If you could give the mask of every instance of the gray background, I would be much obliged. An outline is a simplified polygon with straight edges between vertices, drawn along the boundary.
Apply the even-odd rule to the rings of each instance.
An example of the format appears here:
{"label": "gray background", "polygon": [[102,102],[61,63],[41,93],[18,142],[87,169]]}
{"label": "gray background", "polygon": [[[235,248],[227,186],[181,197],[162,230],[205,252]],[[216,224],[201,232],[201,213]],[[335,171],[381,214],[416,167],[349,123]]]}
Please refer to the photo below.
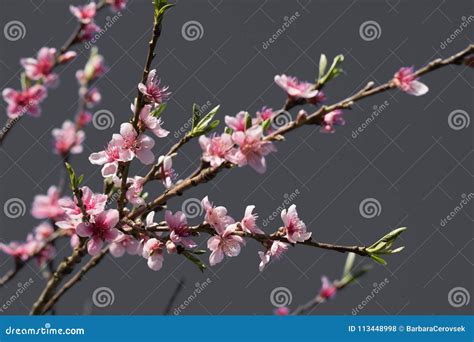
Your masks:
{"label": "gray background", "polygon": [[[271,214],[287,195],[298,189],[301,194],[294,200],[300,214],[317,240],[345,244],[367,244],[398,226],[410,227],[399,242],[407,247],[402,254],[388,257],[388,267],[377,265],[367,259],[357,259],[358,264],[374,264],[373,270],[358,283],[337,295],[336,299],[319,307],[312,314],[349,314],[372,290],[373,284],[388,279],[388,285],[362,310],[360,314],[465,314],[472,310],[472,303],[457,309],[448,304],[448,292],[459,285],[472,294],[472,203],[443,228],[439,222],[461,201],[461,195],[472,192],[472,125],[462,130],[452,130],[448,124],[448,113],[460,109],[472,114],[472,74],[463,67],[448,67],[422,78],[431,87],[428,95],[418,98],[394,91],[363,100],[345,115],[348,123],[332,135],[322,135],[313,127],[305,127],[288,135],[287,143],[278,143],[278,152],[268,157],[269,171],[261,177],[248,167],[221,174],[214,182],[186,192],[184,197],[168,202],[171,210],[179,210],[183,198],[201,198],[208,194],[215,203],[226,205],[235,218],[239,218],[248,204],[255,204],[261,219]],[[192,102],[221,104],[220,118],[246,108],[253,113],[263,105],[279,108],[284,100],[284,92],[272,83],[274,74],[285,73],[309,80],[315,77],[320,53],[330,56],[343,52],[345,73],[325,89],[329,104],[349,95],[368,81],[386,82],[400,66],[414,65],[418,67],[435,58],[448,56],[472,43],[472,30],[470,26],[443,50],[440,46],[473,11],[473,1],[207,1],[182,1],[166,16],[154,66],[173,93],[164,117],[165,127],[173,133],[189,119]],[[292,292],[292,307],[309,300],[319,290],[321,274],[334,279],[340,275],[345,256],[338,253],[303,247],[293,248],[277,263],[272,263],[263,274],[258,271],[258,244],[249,242],[238,258],[229,259],[202,274],[196,267],[178,256],[167,256],[161,272],[149,271],[143,258],[126,256],[118,260],[107,257],[103,263],[87,275],[87,279],[68,293],[57,307],[61,314],[161,314],[178,281],[184,277],[186,284],[174,305],[180,305],[194,290],[194,284],[210,278],[213,282],[184,310],[182,314],[271,314],[270,292],[281,285]],[[73,73],[84,65],[87,51],[80,46],[81,57],[61,71],[61,88],[51,91],[44,105],[41,119],[26,118],[20,122],[0,149],[0,205],[12,197],[22,198],[29,210],[34,195],[57,183],[62,167],[57,156],[51,153],[51,130],[75,114],[77,85]],[[151,1],[130,1],[122,17],[97,43],[111,70],[98,83],[104,99],[98,109],[109,109],[115,116],[115,126],[103,132],[88,126],[84,153],[71,159],[76,171],[87,175],[86,184],[97,190],[101,189],[100,167],[88,164],[89,152],[101,150],[118,126],[130,117],[129,104],[135,94],[145,57],[151,19]],[[19,88],[19,57],[34,56],[41,46],[60,46],[75,26],[67,8],[70,2],[1,0],[0,26],[14,19],[23,22],[27,31],[24,39],[12,42],[0,37],[0,71],[2,89],[8,86]],[[23,315],[45,285],[32,262],[13,282],[1,290],[1,298],[10,297],[16,290],[16,284],[32,277],[35,283],[5,313]],[[0,236],[3,242],[23,238],[38,222],[28,214],[16,219],[10,219],[0,214]],[[177,159],[177,172],[184,175],[196,167],[199,148],[195,142],[188,145]],[[115,296],[114,305],[98,309],[91,302],[92,291],[101,286],[111,287]],[[183,40],[181,26],[189,20],[198,20],[204,28],[202,39],[191,42]],[[377,198],[382,208],[380,215],[370,220],[360,216],[359,203],[366,198]],[[370,19],[379,23],[382,32],[378,40],[364,41],[359,34],[359,26]],[[301,15],[285,33],[266,49],[261,46],[284,23],[284,17],[293,15],[297,10]],[[388,101],[389,107],[355,139],[350,134],[384,101]],[[174,139],[171,133],[168,139],[160,139],[155,154],[166,151]],[[1,273],[11,268],[11,260],[0,255]],[[96,19],[100,26],[110,14],[107,9]],[[156,184],[149,189],[153,195],[162,189]],[[68,243],[64,242],[63,256],[69,253]],[[135,171],[146,171],[137,163]]]}

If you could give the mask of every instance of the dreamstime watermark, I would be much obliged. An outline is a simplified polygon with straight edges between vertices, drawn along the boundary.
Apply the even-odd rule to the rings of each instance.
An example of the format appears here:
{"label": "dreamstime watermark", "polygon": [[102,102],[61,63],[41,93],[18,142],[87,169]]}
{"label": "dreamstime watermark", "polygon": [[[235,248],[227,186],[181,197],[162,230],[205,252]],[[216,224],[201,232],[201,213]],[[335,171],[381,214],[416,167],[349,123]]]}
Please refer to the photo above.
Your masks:
{"label": "dreamstime watermark", "polygon": [[14,294],[12,295],[8,298],[6,300],[0,308],[0,312],[4,312],[4,311],[8,310],[9,307],[14,304],[16,300],[18,300],[21,295],[34,283],[34,279],[30,278],[25,282],[23,283],[19,282],[17,285],[17,288]]}
{"label": "dreamstime watermark", "polygon": [[382,211],[382,207],[380,202],[377,199],[373,198],[367,198],[363,200],[362,200],[359,205],[359,211],[362,217],[369,219],[375,218],[375,217],[380,215]]}
{"label": "dreamstime watermark", "polygon": [[282,203],[276,208],[274,212],[267,217],[263,219],[262,225],[265,227],[267,226],[280,215],[281,212],[293,202],[300,193],[299,189],[295,189],[292,193],[288,194],[284,194],[284,199]]}
{"label": "dreamstime watermark", "polygon": [[292,116],[288,111],[284,110],[283,111],[277,112],[273,119],[272,118],[271,127],[276,130],[280,128],[285,126],[292,121]]}
{"label": "dreamstime watermark", "polygon": [[92,122],[94,127],[99,130],[105,130],[110,128],[113,127],[113,126],[115,122],[115,118],[112,112],[111,112],[107,110],[103,109],[94,113],[92,118]]}
{"label": "dreamstime watermark", "polygon": [[44,323],[44,327],[34,328],[29,327],[27,328],[19,328],[10,326],[5,329],[5,334],[8,335],[85,335],[85,328],[53,328],[50,323]]}
{"label": "dreamstime watermark", "polygon": [[468,305],[470,301],[470,294],[468,290],[466,288],[462,287],[453,287],[448,293],[448,302],[452,307],[457,308]]}
{"label": "dreamstime watermark", "polygon": [[183,303],[182,303],[174,309],[174,315],[179,315],[183,311],[204,291],[212,282],[211,278],[207,278],[206,280],[201,283],[197,282],[195,284],[195,288],[193,292],[185,299]]}
{"label": "dreamstime watermark", "polygon": [[5,202],[3,208],[4,213],[8,218],[15,219],[25,215],[26,211],[26,206],[23,200],[19,198],[11,198],[6,201]]}
{"label": "dreamstime watermark", "polygon": [[95,289],[92,295],[92,300],[93,304],[97,307],[102,308],[113,305],[113,304],[115,300],[115,295],[112,289],[111,289],[107,287],[100,287],[96,289]]}
{"label": "dreamstime watermark", "polygon": [[382,104],[373,106],[373,110],[370,116],[361,124],[354,130],[352,132],[352,138],[355,139],[386,109],[389,105],[390,104],[387,100],[382,103]]}
{"label": "dreamstime watermark", "polygon": [[183,38],[188,41],[194,41],[198,40],[202,38],[204,33],[204,29],[202,25],[199,21],[193,20],[185,22],[182,26],[181,31],[181,33]]}
{"label": "dreamstime watermark", "polygon": [[372,41],[380,38],[382,31],[381,27],[378,22],[371,20],[362,23],[359,28],[359,34],[361,38],[365,41]]}
{"label": "dreamstime watermark", "polygon": [[13,20],[8,22],[4,25],[4,30],[3,30],[5,38],[10,41],[17,41],[26,37],[26,28],[24,24],[20,21],[16,20]]}
{"label": "dreamstime watermark", "polygon": [[289,306],[292,302],[293,297],[291,292],[288,288],[284,287],[277,287],[272,290],[270,294],[270,301],[273,306],[277,308],[280,308]]}
{"label": "dreamstime watermark", "polygon": [[187,218],[192,219],[198,217],[202,215],[203,211],[200,200],[196,198],[191,198],[187,199],[182,203],[181,210],[185,215]]}
{"label": "dreamstime watermark", "polygon": [[450,221],[461,211],[463,210],[474,197],[474,193],[471,193],[467,194],[463,194],[461,195],[462,199],[459,203],[459,204],[455,206],[447,216],[442,218],[440,222],[441,227],[445,227],[448,223]]}
{"label": "dreamstime watermark", "polygon": [[277,41],[282,34],[300,17],[300,13],[297,11],[295,13],[290,16],[285,16],[283,19],[283,23],[267,40],[262,43],[262,48],[267,50],[269,46]]}
{"label": "dreamstime watermark", "polygon": [[[177,130],[175,131],[173,135],[175,139],[177,139],[184,134],[186,134],[192,126],[192,117],[191,117]],[[198,107],[198,112],[201,116],[209,111],[212,105],[211,101],[207,100],[203,105],[199,106]]]}
{"label": "dreamstime watermark", "polygon": [[445,40],[440,43],[440,49],[444,49],[451,43],[460,35],[461,35],[464,30],[468,27],[470,23],[474,21],[474,17],[473,15],[469,15],[469,17],[463,16],[461,18],[461,22],[458,28],[455,29]]}
{"label": "dreamstime watermark", "polygon": [[453,111],[448,115],[448,124],[451,129],[456,130],[460,130],[469,127],[470,123],[470,118],[469,114],[465,111],[461,109],[457,109]]}
{"label": "dreamstime watermark", "polygon": [[87,50],[93,47],[97,42],[122,16],[122,14],[119,10],[113,17],[108,16],[107,15],[105,24],[101,27],[99,31],[94,34],[92,38],[85,42],[84,41],[84,46]]}
{"label": "dreamstime watermark", "polygon": [[384,280],[379,283],[375,282],[374,284],[373,282],[373,288],[371,292],[362,300],[360,304],[359,304],[354,308],[352,310],[352,315],[356,315],[362,311],[376,296],[389,282],[388,278],[385,278]]}

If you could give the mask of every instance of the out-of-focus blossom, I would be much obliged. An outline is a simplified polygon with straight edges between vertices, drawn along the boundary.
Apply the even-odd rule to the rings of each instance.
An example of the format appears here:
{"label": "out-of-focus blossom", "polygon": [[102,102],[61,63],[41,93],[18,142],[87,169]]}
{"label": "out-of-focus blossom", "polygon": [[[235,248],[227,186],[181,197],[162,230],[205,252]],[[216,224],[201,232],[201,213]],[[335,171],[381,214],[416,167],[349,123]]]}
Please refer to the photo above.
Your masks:
{"label": "out-of-focus blossom", "polygon": [[81,89],[81,95],[84,101],[85,105],[89,108],[91,108],[99,104],[102,98],[100,93],[98,89],[94,87],[95,88],[89,89],[85,89],[85,87],[83,92]]}
{"label": "out-of-focus blossom", "polygon": [[[57,220],[61,219],[65,212],[59,203],[60,199],[60,190],[55,186],[51,186],[48,190],[47,195],[36,195],[33,202],[31,212],[32,216],[38,219],[48,219]],[[61,200],[62,203],[72,203],[72,200],[68,197],[62,197]]]}
{"label": "out-of-focus blossom", "polygon": [[81,153],[83,150],[82,142],[84,141],[85,137],[85,133],[81,130],[76,130],[76,127],[74,123],[68,120],[63,123],[62,128],[56,128],[52,130],[52,134],[54,138],[54,149],[55,153],[59,154],[64,156],[70,153],[75,154]]}
{"label": "out-of-focus blossom", "polygon": [[125,9],[128,0],[106,0],[106,3],[110,4],[113,11],[119,11]]}
{"label": "out-of-focus blossom", "polygon": [[96,14],[96,4],[95,2],[91,2],[83,6],[76,6],[70,5],[69,9],[72,14],[83,24],[88,24],[92,22],[93,21]]}
{"label": "out-of-focus blossom", "polygon": [[322,285],[322,286],[319,293],[319,296],[325,299],[330,299],[334,297],[337,291],[337,287],[332,283],[329,280],[326,276],[321,277]]}
{"label": "out-of-focus blossom", "polygon": [[51,48],[44,47],[39,50],[36,58],[22,58],[20,61],[21,64],[25,69],[26,76],[32,80],[36,81],[38,80],[42,80],[45,86],[50,87],[56,85],[58,79],[57,75],[52,72],[56,62],[56,48]]}
{"label": "out-of-focus blossom", "polygon": [[98,25],[93,22],[92,22],[83,26],[81,30],[78,35],[78,40],[83,41],[87,41],[92,39],[96,33],[100,32],[102,30],[101,29]]}
{"label": "out-of-focus blossom", "polygon": [[321,126],[321,132],[326,133],[332,133],[336,132],[334,126],[338,125],[339,126],[345,125],[345,121],[342,115],[344,115],[343,114],[342,110],[336,109],[324,115],[323,122]]}
{"label": "out-of-focus blossom", "polygon": [[8,103],[7,109],[7,113],[8,117],[14,119],[25,114],[28,114],[34,117],[39,117],[41,114],[41,109],[39,105],[47,96],[47,91],[45,87],[41,85],[35,85],[22,91],[18,91],[11,88],[7,88],[2,91],[3,99]]}

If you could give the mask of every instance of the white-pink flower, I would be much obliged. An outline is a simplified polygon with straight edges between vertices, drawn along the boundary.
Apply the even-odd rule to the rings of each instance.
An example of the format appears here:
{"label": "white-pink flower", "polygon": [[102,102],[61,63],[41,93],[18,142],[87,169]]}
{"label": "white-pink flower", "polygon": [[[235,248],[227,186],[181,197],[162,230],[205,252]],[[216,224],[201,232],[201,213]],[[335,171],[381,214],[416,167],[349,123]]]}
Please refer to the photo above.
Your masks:
{"label": "white-pink flower", "polygon": [[37,244],[31,241],[23,242],[13,241],[7,244],[0,243],[0,251],[1,251],[19,260],[25,261],[29,259],[35,252],[37,247]]}
{"label": "white-pink flower", "polygon": [[[154,116],[150,114],[152,107],[151,105],[145,105],[142,109],[139,116],[140,121],[139,122],[140,127],[144,129],[148,129],[154,133],[157,137],[162,138],[167,137],[170,132],[160,126],[163,124],[161,119]],[[133,113],[135,110],[135,106],[132,103],[131,107]]]}
{"label": "white-pink flower", "polygon": [[51,186],[48,190],[46,195],[36,195],[33,202],[31,212],[32,216],[38,219],[49,219],[56,220],[61,219],[64,213],[65,213],[64,209],[60,206],[59,201],[66,203],[72,203],[72,200],[68,197],[64,197],[60,199],[60,193],[59,189],[55,186]]}
{"label": "white-pink flower", "polygon": [[143,247],[143,252],[142,256],[147,259],[147,263],[149,268],[155,271],[157,271],[161,269],[163,265],[164,258],[163,257],[163,243],[155,238],[149,238],[145,243]]}
{"label": "white-pink flower", "polygon": [[214,207],[212,203],[209,201],[208,196],[204,197],[201,202],[202,207],[205,212],[205,221],[211,225],[219,234],[223,234],[227,226],[235,222],[233,218],[227,215],[227,210],[224,206],[220,206]]}
{"label": "white-pink flower", "polygon": [[271,246],[265,253],[261,251],[258,252],[259,255],[261,260],[259,267],[260,272],[262,272],[267,264],[270,262],[272,256],[278,259],[281,257],[283,253],[287,251],[289,244],[277,240],[273,241],[273,242]]}
{"label": "white-pink flower", "polygon": [[124,155],[125,161],[131,160],[136,156],[143,164],[148,165],[154,163],[155,157],[151,150],[155,144],[154,140],[150,137],[144,134],[138,134],[137,132],[131,123],[122,123],[120,129],[120,135],[122,139],[121,149],[124,151]]}
{"label": "white-pink flower", "polygon": [[110,4],[113,11],[117,12],[118,11],[125,9],[128,0],[106,0],[106,3]]}
{"label": "white-pink flower", "polygon": [[336,109],[324,115],[323,122],[321,125],[321,127],[320,131],[324,133],[332,133],[336,132],[334,126],[338,125],[340,126],[345,125],[345,121],[343,117],[342,118],[343,113],[342,110]]}
{"label": "white-pink flower", "polygon": [[300,82],[297,78],[292,76],[288,76],[283,74],[284,75],[276,75],[274,78],[275,83],[279,86],[284,90],[285,90],[288,95],[293,98],[303,98],[308,100],[313,98],[318,95],[319,91],[314,89],[314,85],[308,82]]}
{"label": "white-pink flower", "polygon": [[70,5],[69,9],[72,14],[83,24],[88,24],[92,22],[96,14],[96,4],[95,2],[91,2],[83,6],[76,6]]}
{"label": "white-pink flower", "polygon": [[[82,194],[82,200],[85,210],[88,215],[92,216],[97,215],[103,212],[105,208],[107,201],[107,195],[99,193],[94,193],[88,186],[84,186],[81,188]],[[73,201],[69,201],[61,199],[59,203],[69,217],[78,218],[82,218],[82,213],[81,209],[78,205],[77,199],[75,197]]]}
{"label": "white-pink flower", "polygon": [[56,85],[58,79],[57,75],[52,72],[56,62],[56,48],[51,48],[44,47],[39,50],[36,58],[22,58],[20,61],[21,65],[25,68],[25,72],[28,78],[35,81],[39,80],[43,81],[44,85],[50,87]]}
{"label": "white-pink flower", "polygon": [[292,243],[303,242],[311,238],[312,233],[307,231],[306,225],[304,223],[298,216],[296,209],[296,205],[293,204],[289,207],[288,212],[285,208],[281,213],[281,218],[284,224],[285,232],[286,232],[285,237],[288,241]]}
{"label": "white-pink flower", "polygon": [[239,150],[231,157],[231,161],[241,166],[248,165],[250,166],[259,173],[264,173],[267,167],[265,157],[267,155],[271,152],[276,151],[276,149],[272,142],[262,140],[263,134],[263,128],[260,126],[254,126],[243,132],[234,132],[232,135],[233,142],[239,145]]}
{"label": "white-pink flower", "polygon": [[33,86],[21,91],[17,91],[11,88],[7,88],[2,91],[3,99],[8,103],[7,109],[7,113],[8,117],[14,119],[25,114],[29,114],[34,117],[39,117],[41,113],[41,109],[39,105],[47,96],[47,91],[45,87],[41,85],[35,85]]}
{"label": "white-pink flower", "polygon": [[215,235],[210,238],[207,243],[208,249],[212,251],[212,252],[209,258],[210,265],[213,266],[222,261],[225,255],[229,257],[234,257],[239,255],[241,250],[241,245],[245,245],[245,240],[241,237],[234,234],[237,228],[237,224],[231,224],[226,227],[224,231],[218,235]]}
{"label": "white-pink flower", "polygon": [[167,91],[169,87],[160,85],[160,80],[156,76],[156,69],[152,69],[148,74],[147,79],[145,84],[139,82],[138,88],[141,93],[150,101],[157,105],[158,105],[166,101],[171,93]]}
{"label": "white-pink flower", "polygon": [[199,143],[203,151],[202,159],[210,163],[212,167],[217,167],[227,160],[229,156],[235,155],[234,143],[231,136],[226,133],[220,135],[212,135],[211,137],[207,137],[203,135],[199,137]]}
{"label": "white-pink flower", "polygon": [[246,208],[244,216],[240,223],[241,223],[242,230],[248,233],[253,234],[264,234],[264,233],[261,229],[257,227],[256,223],[257,215],[253,213],[253,211],[255,209],[255,205],[250,205],[246,207]]}
{"label": "white-pink flower", "polygon": [[158,164],[160,165],[159,172],[157,176],[157,177],[163,184],[167,189],[173,185],[173,181],[176,177],[175,171],[172,167],[172,157],[168,156],[160,156],[158,159]]}
{"label": "white-pink flower", "polygon": [[70,153],[75,154],[81,153],[83,150],[82,142],[84,141],[85,137],[84,131],[80,130],[76,130],[76,127],[74,123],[68,120],[63,123],[62,128],[56,128],[52,130],[52,134],[54,138],[54,149],[55,153],[59,154],[64,156]]}
{"label": "white-pink flower", "polygon": [[167,210],[165,213],[165,220],[171,233],[170,234],[170,239],[173,244],[181,244],[187,248],[193,248],[198,245],[191,239],[192,234],[188,226],[187,219],[184,213],[178,210],[174,215],[171,211]]}
{"label": "white-pink flower", "polygon": [[234,131],[245,131],[246,129],[246,115],[248,115],[248,113],[244,111],[239,111],[241,112],[237,113],[235,117],[225,115],[225,121],[226,125]]}
{"label": "white-pink flower", "polygon": [[132,204],[136,206],[144,205],[145,204],[145,200],[141,197],[141,193],[143,192],[143,184],[144,178],[139,176],[135,176],[134,178],[129,178],[126,183],[130,183],[130,184],[126,192],[126,197],[128,201]]}
{"label": "white-pink flower", "polygon": [[102,212],[96,216],[91,217],[91,222],[81,222],[76,228],[76,233],[82,237],[89,237],[90,239],[87,244],[88,253],[93,256],[99,254],[103,245],[104,241],[112,242],[116,239],[120,232],[115,227],[119,220],[119,215],[118,210],[113,209]]}
{"label": "white-pink flower", "polygon": [[398,88],[407,93],[412,95],[419,96],[426,94],[429,90],[428,86],[423,83],[418,81],[418,79],[414,73],[414,67],[402,67],[394,76],[393,81]]}
{"label": "white-pink flower", "polygon": [[110,244],[109,249],[110,253],[115,257],[119,257],[123,256],[126,252],[130,255],[138,255],[138,248],[139,242],[134,238],[132,236],[120,233],[116,239]]}
{"label": "white-pink flower", "polygon": [[118,161],[127,161],[131,160],[131,156],[128,150],[121,149],[124,143],[122,136],[118,134],[114,134],[111,141],[108,144],[105,150],[99,152],[93,153],[89,156],[90,163],[97,165],[103,165],[101,172],[103,177],[112,176],[116,174],[118,167]]}

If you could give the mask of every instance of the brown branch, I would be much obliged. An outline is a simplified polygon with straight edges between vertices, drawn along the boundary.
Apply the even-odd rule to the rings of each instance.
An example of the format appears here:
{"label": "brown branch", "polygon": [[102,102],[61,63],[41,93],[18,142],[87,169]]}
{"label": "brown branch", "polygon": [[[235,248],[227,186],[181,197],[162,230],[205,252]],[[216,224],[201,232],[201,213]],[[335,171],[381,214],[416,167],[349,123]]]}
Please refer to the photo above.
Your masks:
{"label": "brown branch", "polygon": [[108,246],[102,250],[100,254],[97,255],[92,258],[72,277],[53,295],[43,307],[41,314],[47,313],[62,296],[67,291],[77,283],[81,280],[84,275],[98,264],[105,256],[108,252]]}

